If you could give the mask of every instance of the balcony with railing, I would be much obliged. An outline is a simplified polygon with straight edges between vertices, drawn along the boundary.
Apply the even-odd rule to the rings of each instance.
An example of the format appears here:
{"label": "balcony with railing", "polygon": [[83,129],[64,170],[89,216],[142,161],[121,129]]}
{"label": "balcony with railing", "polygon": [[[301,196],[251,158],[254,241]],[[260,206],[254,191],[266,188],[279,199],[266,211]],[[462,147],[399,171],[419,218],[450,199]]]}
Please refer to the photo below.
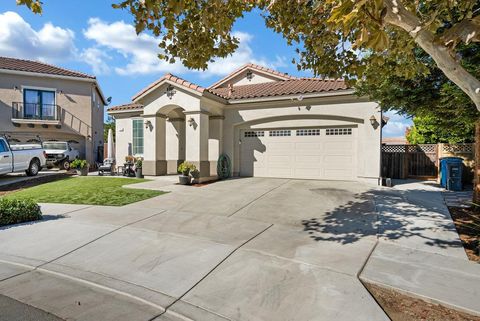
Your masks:
{"label": "balcony with railing", "polygon": [[60,118],[61,114],[59,106],[54,104],[22,103],[24,102],[12,102],[12,122],[15,124],[29,124],[52,125],[60,125]]}

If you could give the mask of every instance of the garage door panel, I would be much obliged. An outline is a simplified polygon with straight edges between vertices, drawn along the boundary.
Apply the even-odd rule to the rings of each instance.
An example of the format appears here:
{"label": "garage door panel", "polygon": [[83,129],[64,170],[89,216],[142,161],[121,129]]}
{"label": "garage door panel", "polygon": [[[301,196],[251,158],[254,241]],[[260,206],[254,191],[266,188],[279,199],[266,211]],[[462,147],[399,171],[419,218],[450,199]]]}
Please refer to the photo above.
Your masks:
{"label": "garage door panel", "polygon": [[323,149],[323,145],[320,143],[296,143],[294,147],[295,151],[296,151],[296,155],[319,155],[322,153]]}
{"label": "garage door panel", "polygon": [[346,155],[348,155],[352,153],[353,143],[350,141],[340,141],[336,142],[325,142],[324,146],[324,150],[325,154]]}
{"label": "garage door panel", "polygon": [[321,177],[322,175],[322,173],[320,169],[303,168],[297,168],[294,170],[293,177],[291,178],[308,179],[312,179],[312,177]]}
{"label": "garage door panel", "polygon": [[277,168],[273,167],[268,170],[268,177],[276,177],[291,178],[293,177],[291,168],[287,168],[283,167],[284,168]]}
{"label": "garage door panel", "polygon": [[337,169],[339,170],[331,169],[325,169],[324,175],[326,179],[333,179],[344,180],[348,180],[352,179],[352,171],[347,169]]}
{"label": "garage door panel", "polygon": [[350,156],[342,156],[330,155],[324,157],[324,166],[327,168],[341,169],[343,168],[345,169],[351,167],[352,161],[352,157]]}
{"label": "garage door panel", "polygon": [[306,134],[306,130],[302,131],[303,135],[296,135],[297,131],[293,130],[284,130],[292,132],[290,136],[278,136],[278,132],[283,130],[275,130],[277,136],[270,136],[269,131],[265,129],[265,136],[247,139],[243,136],[240,153],[240,175],[247,176],[292,178],[307,179],[317,179],[350,180],[354,178],[355,172],[354,168],[356,148],[355,131],[353,128],[346,133],[341,131],[332,130],[328,136],[325,129],[316,129],[314,134]]}
{"label": "garage door panel", "polygon": [[276,167],[290,167],[292,158],[291,156],[290,156],[270,155],[268,158],[268,162],[269,166]]}
{"label": "garage door panel", "polygon": [[280,155],[284,154],[286,150],[287,151],[295,148],[295,143],[293,142],[287,143],[289,142],[270,142],[268,146],[269,153]]}
{"label": "garage door panel", "polygon": [[294,161],[295,161],[297,167],[312,166],[312,164],[319,165],[322,163],[323,159],[321,156],[299,155],[295,155]]}

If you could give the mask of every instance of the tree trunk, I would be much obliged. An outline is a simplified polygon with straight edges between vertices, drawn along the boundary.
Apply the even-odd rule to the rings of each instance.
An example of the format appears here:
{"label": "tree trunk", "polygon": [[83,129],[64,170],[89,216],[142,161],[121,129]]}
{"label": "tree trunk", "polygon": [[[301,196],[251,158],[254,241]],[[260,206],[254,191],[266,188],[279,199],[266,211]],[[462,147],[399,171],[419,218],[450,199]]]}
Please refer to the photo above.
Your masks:
{"label": "tree trunk", "polygon": [[475,128],[475,141],[474,162],[475,160],[474,169],[474,189],[473,202],[477,204],[480,204],[480,120],[477,120]]}
{"label": "tree trunk", "polygon": [[387,12],[385,18],[385,22],[401,28],[408,32],[414,39],[417,44],[431,56],[439,68],[443,71],[445,75],[470,97],[475,104],[480,112],[480,80],[477,79],[464,69],[461,65],[450,53],[448,48],[429,30],[421,29],[421,23],[417,16],[406,9],[400,2],[400,0],[385,0]]}

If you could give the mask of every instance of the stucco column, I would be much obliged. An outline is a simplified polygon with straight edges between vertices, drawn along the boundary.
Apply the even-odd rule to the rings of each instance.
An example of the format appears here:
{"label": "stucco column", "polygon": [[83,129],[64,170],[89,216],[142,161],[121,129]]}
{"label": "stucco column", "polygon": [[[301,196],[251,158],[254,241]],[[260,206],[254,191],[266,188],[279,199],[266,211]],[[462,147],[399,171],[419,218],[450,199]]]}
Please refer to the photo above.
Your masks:
{"label": "stucco column", "polygon": [[166,116],[158,114],[156,115],[144,115],[144,123],[146,123],[144,131],[144,151],[143,174],[153,176],[164,175],[167,173],[166,158]]}
{"label": "stucco column", "polygon": [[209,115],[200,111],[194,112],[186,112],[185,130],[186,142],[186,161],[193,163],[196,166],[200,173],[199,181],[206,181],[210,176],[210,169],[208,148],[209,132]]}
{"label": "stucco column", "polygon": [[182,118],[168,118],[166,124],[166,152],[167,170],[167,174],[176,174],[177,172],[178,165],[185,160],[185,120]]}
{"label": "stucco column", "polygon": [[208,152],[209,152],[210,174],[212,176],[217,176],[217,165],[218,159],[220,155],[223,151],[223,124],[224,116],[219,115],[209,116],[209,147]]}

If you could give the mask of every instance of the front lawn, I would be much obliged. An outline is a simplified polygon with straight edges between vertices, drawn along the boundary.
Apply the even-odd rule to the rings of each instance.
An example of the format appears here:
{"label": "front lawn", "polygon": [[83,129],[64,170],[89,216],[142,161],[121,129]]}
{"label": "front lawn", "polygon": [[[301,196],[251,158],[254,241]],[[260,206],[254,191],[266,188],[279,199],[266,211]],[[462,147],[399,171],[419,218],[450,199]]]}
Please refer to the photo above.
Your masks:
{"label": "front lawn", "polygon": [[76,204],[103,205],[120,206],[136,202],[164,194],[165,192],[152,190],[123,188],[122,186],[147,181],[143,179],[104,177],[72,177],[40,185],[9,194],[4,198],[11,199],[30,199],[38,203],[53,203]]}

